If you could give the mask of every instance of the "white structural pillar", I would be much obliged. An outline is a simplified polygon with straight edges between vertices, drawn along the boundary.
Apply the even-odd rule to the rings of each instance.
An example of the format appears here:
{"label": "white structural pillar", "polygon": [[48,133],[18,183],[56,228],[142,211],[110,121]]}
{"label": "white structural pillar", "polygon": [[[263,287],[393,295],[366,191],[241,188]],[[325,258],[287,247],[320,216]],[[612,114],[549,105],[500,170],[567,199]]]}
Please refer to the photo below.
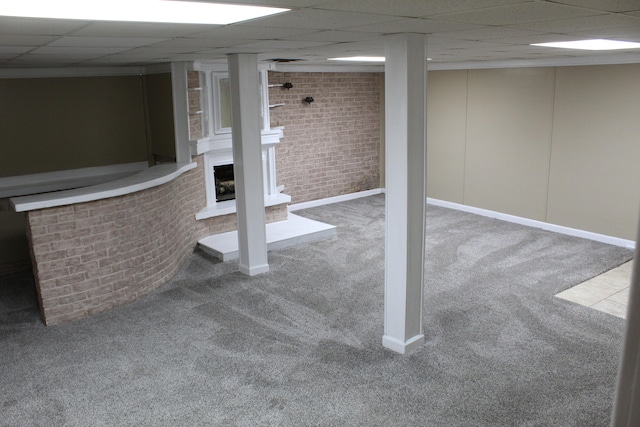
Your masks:
{"label": "white structural pillar", "polygon": [[187,163],[191,161],[189,142],[188,104],[187,95],[187,62],[177,62],[171,64],[172,89],[174,118],[174,124],[176,156],[177,163]]}
{"label": "white structural pillar", "polygon": [[404,355],[424,343],[422,324],[425,234],[426,174],[426,89],[427,75],[426,36],[418,34],[400,34],[388,37],[386,41],[385,80],[385,112],[386,200],[384,330],[383,346]]}
{"label": "white structural pillar", "polygon": [[636,249],[627,311],[625,336],[623,350],[619,368],[613,412],[611,423],[611,427],[635,427],[640,426],[640,223],[638,229],[638,237],[636,241]]}
{"label": "white structural pillar", "polygon": [[239,247],[239,269],[242,273],[252,276],[269,271],[266,238],[262,164],[260,98],[257,58],[257,54],[229,54],[228,60],[232,114],[232,142]]}

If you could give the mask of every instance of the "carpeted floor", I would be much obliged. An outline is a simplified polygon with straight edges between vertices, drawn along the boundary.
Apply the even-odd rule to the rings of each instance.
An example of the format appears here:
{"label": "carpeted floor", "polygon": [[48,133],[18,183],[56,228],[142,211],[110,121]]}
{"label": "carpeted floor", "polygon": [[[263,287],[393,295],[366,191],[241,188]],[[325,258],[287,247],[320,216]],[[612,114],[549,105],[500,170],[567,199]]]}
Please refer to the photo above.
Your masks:
{"label": "carpeted floor", "polygon": [[384,199],[382,195],[305,210],[296,213],[339,226],[337,237],[269,253],[271,272],[252,278],[237,273],[237,263],[220,263],[196,251],[173,281],[153,294],[128,305],[88,319],[47,328],[38,320],[32,279],[24,274],[0,278],[0,426],[192,426],[196,425],[231,426],[608,426],[624,323],[621,319],[552,297],[556,293],[631,259],[629,250],[431,206],[428,210],[424,330],[428,343],[407,357],[382,348],[384,241]]}

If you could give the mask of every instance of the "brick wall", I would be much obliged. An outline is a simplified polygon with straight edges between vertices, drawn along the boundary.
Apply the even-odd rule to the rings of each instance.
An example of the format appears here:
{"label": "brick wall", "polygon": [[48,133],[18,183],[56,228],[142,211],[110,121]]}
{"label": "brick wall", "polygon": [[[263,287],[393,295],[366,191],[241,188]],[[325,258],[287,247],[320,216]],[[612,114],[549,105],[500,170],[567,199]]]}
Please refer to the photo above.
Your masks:
{"label": "brick wall", "polygon": [[189,140],[196,140],[203,137],[202,124],[201,98],[202,94],[201,90],[200,75],[198,71],[191,70],[187,72],[187,85],[188,89],[187,94],[188,107],[189,135]]}
{"label": "brick wall", "polygon": [[[285,193],[292,196],[292,202],[296,203],[376,188],[380,186],[379,157],[382,73],[331,73],[269,72],[269,84],[293,83],[293,88],[288,90],[278,87],[269,88],[269,104],[285,103],[285,106],[270,109],[271,127],[284,126],[284,138],[276,149],[277,183],[285,186]],[[314,102],[310,104],[301,101],[308,96],[314,97]]]}
{"label": "brick wall", "polygon": [[[206,205],[205,199],[203,161],[201,156],[196,159],[198,167],[161,186],[122,196],[96,201],[32,211],[28,213],[28,234],[42,317],[47,325],[78,319],[107,310],[145,295],[170,280],[180,267],[187,255],[193,251],[198,240],[208,235],[236,229],[235,214],[195,221],[195,214]],[[286,219],[287,213],[286,205],[267,208],[266,215],[268,222]]]}

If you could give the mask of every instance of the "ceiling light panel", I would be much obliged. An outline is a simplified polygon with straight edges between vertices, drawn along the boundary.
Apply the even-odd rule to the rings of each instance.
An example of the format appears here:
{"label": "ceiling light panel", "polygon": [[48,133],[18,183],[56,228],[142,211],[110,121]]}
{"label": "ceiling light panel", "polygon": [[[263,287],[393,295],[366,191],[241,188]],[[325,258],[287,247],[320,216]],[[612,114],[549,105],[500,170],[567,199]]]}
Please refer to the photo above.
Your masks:
{"label": "ceiling light panel", "polygon": [[584,50],[602,51],[607,50],[636,49],[640,47],[640,43],[602,39],[593,39],[591,40],[583,40],[559,42],[555,42],[531,44],[533,46],[549,47],[558,48]]}
{"label": "ceiling light panel", "polygon": [[346,57],[332,58],[328,58],[328,60],[337,61],[344,61],[365,62],[383,62],[385,61],[385,57],[379,57],[359,56],[355,56],[353,57]]}
{"label": "ceiling light panel", "polygon": [[169,23],[200,24],[213,24],[224,25],[258,18],[288,11],[290,9],[254,6],[163,0],[55,0],[21,0],[0,2],[0,16],[85,20]]}

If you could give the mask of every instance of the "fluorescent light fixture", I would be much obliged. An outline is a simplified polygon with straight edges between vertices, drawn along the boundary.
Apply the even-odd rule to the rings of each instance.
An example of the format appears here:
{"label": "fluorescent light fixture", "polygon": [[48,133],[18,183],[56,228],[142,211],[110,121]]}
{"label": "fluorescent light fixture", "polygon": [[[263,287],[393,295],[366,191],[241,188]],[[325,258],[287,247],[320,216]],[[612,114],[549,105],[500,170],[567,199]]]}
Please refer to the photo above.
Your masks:
{"label": "fluorescent light fixture", "polygon": [[353,57],[344,57],[332,58],[328,58],[328,60],[341,61],[367,62],[385,62],[385,57],[362,56],[355,56]]}
{"label": "fluorescent light fixture", "polygon": [[254,6],[197,2],[162,0],[16,0],[16,1],[0,1],[0,16],[105,21],[145,22],[160,23],[211,24],[223,25],[267,16],[288,11],[291,9]]}
{"label": "fluorescent light fixture", "polygon": [[582,40],[563,42],[558,42],[542,43],[530,44],[534,46],[550,47],[583,50],[612,50],[627,49],[640,48],[640,43],[601,39],[592,39],[590,40]]}
{"label": "fluorescent light fixture", "polygon": [[[367,62],[385,62],[385,57],[376,57],[360,56],[356,56],[354,57],[344,57],[332,58],[328,58],[328,60],[341,61]],[[431,61],[433,59],[431,58],[427,58],[427,61]]]}

